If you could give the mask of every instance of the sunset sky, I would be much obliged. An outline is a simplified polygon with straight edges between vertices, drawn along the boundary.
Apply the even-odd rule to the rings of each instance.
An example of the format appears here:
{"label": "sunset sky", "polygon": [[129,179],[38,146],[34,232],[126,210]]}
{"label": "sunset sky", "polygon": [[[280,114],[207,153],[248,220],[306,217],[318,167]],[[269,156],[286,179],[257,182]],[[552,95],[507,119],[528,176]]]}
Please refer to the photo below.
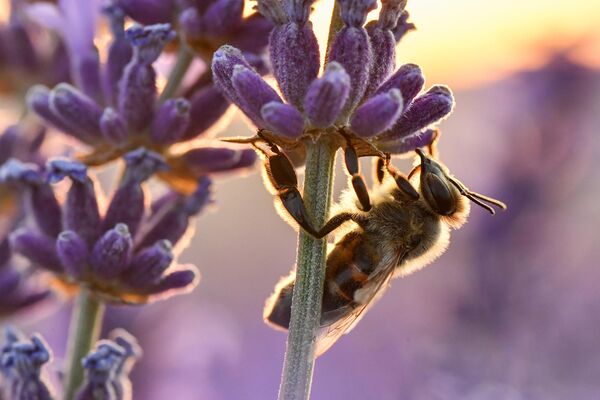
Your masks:
{"label": "sunset sky", "polygon": [[[600,66],[600,0],[578,0],[567,2],[563,0],[532,0],[528,1],[512,0],[485,2],[474,0],[409,0],[407,7],[418,30],[409,34],[398,48],[399,63],[412,62],[421,65],[431,83],[442,82],[458,87],[466,87],[494,79],[516,69],[540,64],[549,50],[576,46],[575,54],[586,62]],[[320,0],[315,5],[315,13],[312,18],[320,38],[326,39],[333,0]],[[376,11],[371,14],[375,18]]]}

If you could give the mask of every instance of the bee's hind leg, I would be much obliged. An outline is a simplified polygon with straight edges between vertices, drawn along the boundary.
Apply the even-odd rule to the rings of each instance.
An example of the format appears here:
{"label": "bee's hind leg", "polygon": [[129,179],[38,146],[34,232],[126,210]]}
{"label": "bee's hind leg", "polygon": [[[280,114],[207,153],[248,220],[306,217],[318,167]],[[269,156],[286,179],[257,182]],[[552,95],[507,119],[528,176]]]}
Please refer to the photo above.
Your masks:
{"label": "bee's hind leg", "polygon": [[263,137],[260,137],[266,142],[268,149],[264,149],[254,142],[253,146],[264,155],[264,165],[266,176],[275,193],[279,198],[283,206],[288,213],[305,231],[315,237],[318,233],[312,224],[301,195],[298,189],[298,183],[295,170],[289,158],[273,143]]}

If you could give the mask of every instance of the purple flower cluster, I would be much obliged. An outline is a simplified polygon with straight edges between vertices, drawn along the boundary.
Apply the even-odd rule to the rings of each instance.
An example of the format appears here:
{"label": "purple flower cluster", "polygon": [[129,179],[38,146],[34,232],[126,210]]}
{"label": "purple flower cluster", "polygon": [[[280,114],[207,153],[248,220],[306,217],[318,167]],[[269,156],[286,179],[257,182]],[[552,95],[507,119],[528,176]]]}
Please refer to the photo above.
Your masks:
{"label": "purple flower cluster", "polygon": [[[121,303],[143,303],[184,290],[190,290],[197,282],[197,270],[191,265],[171,267],[174,257],[172,247],[183,237],[188,228],[191,217],[199,212],[210,200],[210,181],[207,177],[200,180],[196,192],[186,197],[171,190],[155,201],[147,213],[143,183],[158,171],[167,167],[160,155],[142,148],[125,155],[126,170],[102,217],[98,199],[103,197],[87,173],[87,167],[80,162],[59,158],[50,160],[44,172],[34,165],[14,161],[4,166],[0,171],[3,176],[9,176],[12,182],[20,184],[27,193],[26,205],[35,222],[36,228],[20,228],[11,235],[12,248],[36,265],[55,274],[65,289],[85,285],[106,301]],[[58,182],[68,177],[71,182],[64,204],[60,205],[50,184]]]}
{"label": "purple flower cluster", "polygon": [[85,380],[75,398],[77,400],[87,400],[92,398],[122,400],[131,400],[132,396],[129,374],[135,362],[141,355],[141,350],[135,338],[123,329],[118,329],[110,333],[111,340],[100,340],[93,351],[81,361],[85,371]]}
{"label": "purple flower cluster", "polygon": [[[110,339],[101,340],[97,342],[95,347],[81,362],[85,371],[85,379],[75,396],[75,400],[103,399],[108,400],[132,400],[131,384],[129,375],[137,359],[141,357],[142,352],[135,338],[124,329],[116,329],[109,334]],[[52,356],[48,346],[39,334],[35,334],[29,339],[25,338],[23,334],[12,328],[7,328],[0,349],[0,396],[6,395],[6,399],[19,400],[52,400],[56,398],[42,375],[42,367],[51,361]]]}
{"label": "purple flower cluster", "polygon": [[10,14],[8,22],[0,25],[0,93],[24,93],[29,86],[35,83],[53,84],[63,81],[69,81],[69,68],[68,55],[63,41],[58,38],[51,38],[51,43],[41,47],[35,36],[39,36],[39,27],[27,19],[25,12],[27,2],[20,0],[11,0],[10,5]]}
{"label": "purple flower cluster", "polygon": [[41,336],[34,334],[29,341],[19,332],[9,328],[5,333],[4,342],[0,348],[0,390],[0,395],[6,395],[6,399],[25,400],[25,399],[50,400],[54,398],[47,385],[41,377],[41,367],[51,360],[51,354],[49,348]]}
{"label": "purple flower cluster", "polygon": [[[208,130],[225,112],[228,105],[216,91],[209,86],[203,87],[188,98],[167,99],[164,103],[157,98],[156,73],[153,64],[163,51],[166,44],[174,39],[175,33],[167,23],[148,26],[135,26],[123,31],[124,15],[120,8],[112,5],[105,9],[111,19],[114,39],[110,46],[102,80],[104,92],[91,97],[89,91],[81,90],[67,83],[61,83],[51,90],[43,86],[32,87],[28,96],[29,107],[49,124],[93,148],[93,152],[83,158],[86,163],[92,165],[102,164],[119,157],[128,151],[143,146],[162,154],[171,168],[161,176],[186,191],[193,192],[197,180],[209,173],[234,170],[251,166],[255,160],[254,152],[206,144],[178,153],[172,152],[169,148],[174,144],[191,140]],[[88,82],[85,86],[96,86]]]}
{"label": "purple flower cluster", "polygon": [[260,77],[238,49],[229,45],[223,46],[215,53],[212,65],[214,80],[225,96],[238,106],[257,127],[268,131],[275,142],[285,146],[315,132],[334,132],[345,126],[355,136],[369,142],[379,150],[399,154],[430,144],[435,136],[434,130],[428,128],[449,114],[454,102],[450,90],[444,86],[434,86],[419,97],[424,81],[420,68],[412,64],[403,65],[395,73],[395,47],[398,39],[413,26],[406,22],[405,1],[392,0],[385,2],[378,19],[364,26],[368,12],[376,6],[375,0],[339,0],[343,25],[332,41],[323,75],[318,77],[320,67],[318,43],[308,18],[312,1],[288,0],[281,2],[277,0],[261,0],[258,9],[276,25],[270,36],[270,53],[274,74],[284,99]]}

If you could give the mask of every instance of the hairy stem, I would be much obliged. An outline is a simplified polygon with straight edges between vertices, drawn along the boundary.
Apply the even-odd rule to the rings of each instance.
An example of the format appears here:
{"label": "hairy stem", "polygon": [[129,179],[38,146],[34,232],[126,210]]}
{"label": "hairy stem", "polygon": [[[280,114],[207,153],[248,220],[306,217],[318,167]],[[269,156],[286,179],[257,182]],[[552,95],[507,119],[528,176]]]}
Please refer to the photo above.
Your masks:
{"label": "hairy stem", "polygon": [[82,288],[78,296],[73,309],[69,332],[67,353],[68,361],[65,380],[64,400],[72,400],[83,380],[83,369],[81,363],[82,358],[88,354],[92,346],[98,339],[100,331],[104,309],[104,304],[97,300],[89,290]]}
{"label": "hairy stem", "polygon": [[[320,320],[327,251],[325,239],[317,240],[304,232],[300,232],[299,239],[295,284],[291,312],[291,318],[281,385],[278,400],[300,400],[309,399],[315,358],[315,339]],[[308,146],[303,195],[308,212],[312,215],[315,226],[322,227],[328,216],[332,196],[333,168],[336,149],[325,134],[322,139]]]}
{"label": "hairy stem", "polygon": [[174,96],[179,88],[184,77],[194,57],[193,52],[183,43],[182,43],[174,66],[170,73],[166,86],[160,96],[159,101],[161,104],[168,99]]}

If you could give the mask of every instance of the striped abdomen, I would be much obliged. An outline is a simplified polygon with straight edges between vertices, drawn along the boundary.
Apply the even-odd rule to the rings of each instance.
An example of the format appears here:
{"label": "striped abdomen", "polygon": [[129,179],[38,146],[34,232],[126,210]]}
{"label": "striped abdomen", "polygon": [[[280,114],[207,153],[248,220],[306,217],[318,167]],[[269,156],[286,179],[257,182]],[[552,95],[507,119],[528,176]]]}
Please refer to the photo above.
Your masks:
{"label": "striped abdomen", "polygon": [[[381,256],[376,250],[365,238],[361,232],[353,231],[344,236],[335,246],[328,255],[326,269],[325,285],[322,303],[321,325],[331,324],[348,311],[348,306],[355,307],[354,295],[356,291],[364,286],[373,270],[379,263]],[[275,293],[267,304],[265,316],[268,322],[287,329],[290,321],[291,306],[294,281],[293,279],[279,286],[279,290]]]}

